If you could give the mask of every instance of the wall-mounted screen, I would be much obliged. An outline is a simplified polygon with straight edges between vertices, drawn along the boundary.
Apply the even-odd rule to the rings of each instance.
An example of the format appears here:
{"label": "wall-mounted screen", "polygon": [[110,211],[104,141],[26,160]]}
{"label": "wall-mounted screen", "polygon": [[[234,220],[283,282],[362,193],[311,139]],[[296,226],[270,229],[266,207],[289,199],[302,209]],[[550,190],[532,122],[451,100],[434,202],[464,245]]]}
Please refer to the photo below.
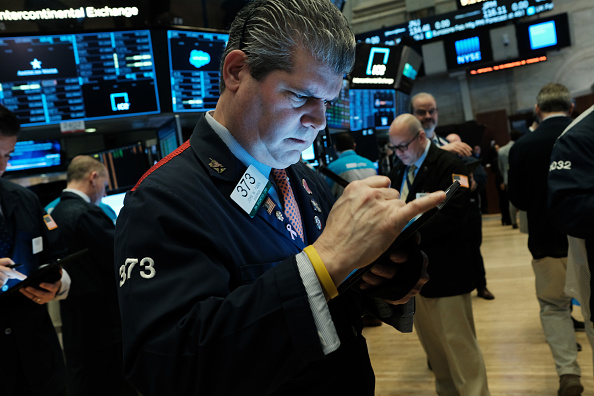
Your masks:
{"label": "wall-mounted screen", "polygon": [[163,124],[157,131],[157,136],[159,144],[160,158],[162,158],[166,156],[172,152],[181,145],[182,141],[182,132],[180,120],[178,115],[177,115]]}
{"label": "wall-mounted screen", "polygon": [[349,85],[348,80],[344,79],[342,88],[340,92],[339,97],[328,106],[326,112],[327,124],[329,128],[346,130],[350,129],[350,108]]}
{"label": "wall-mounted screen", "polygon": [[228,33],[205,31],[167,30],[167,37],[169,56],[169,68],[171,84],[172,106],[173,112],[202,112],[207,110],[214,109],[219,96],[219,64],[228,39]]}
{"label": "wall-mounted screen", "polygon": [[350,103],[351,131],[356,131],[373,128],[377,130],[384,129],[388,129],[395,117],[396,101],[395,90],[391,89],[352,89],[349,91],[350,99]]}
{"label": "wall-mounted screen", "polygon": [[517,24],[516,29],[516,35],[519,53],[523,55],[541,53],[550,50],[554,50],[569,46],[571,45],[568,16],[566,12],[550,17],[544,18],[528,23]]}
{"label": "wall-mounted screen", "polygon": [[355,63],[350,74],[351,80],[351,88],[394,88],[398,75],[402,50],[401,46],[372,45],[359,43],[356,47],[356,52]]}
{"label": "wall-mounted screen", "polygon": [[109,193],[121,192],[129,189],[133,187],[149,168],[149,161],[141,143],[137,143],[131,145],[115,148],[97,153],[91,155],[100,161],[106,166],[109,177],[109,184],[106,190]]}
{"label": "wall-mounted screen", "polygon": [[62,164],[61,147],[59,140],[31,140],[27,141],[18,141],[12,154],[7,164],[6,172],[21,171],[44,170],[49,170],[46,168],[54,168],[58,167]]}
{"label": "wall-mounted screen", "polygon": [[17,115],[23,127],[52,124],[73,120],[88,120],[156,113],[160,113],[150,31],[146,30],[9,37],[0,37],[0,102]]}

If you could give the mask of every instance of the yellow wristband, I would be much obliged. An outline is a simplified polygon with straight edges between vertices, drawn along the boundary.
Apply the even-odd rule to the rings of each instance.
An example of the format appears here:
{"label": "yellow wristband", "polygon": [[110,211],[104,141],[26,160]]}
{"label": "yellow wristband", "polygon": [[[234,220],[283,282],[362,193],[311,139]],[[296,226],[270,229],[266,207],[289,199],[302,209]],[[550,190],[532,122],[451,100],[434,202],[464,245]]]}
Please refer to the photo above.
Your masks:
{"label": "yellow wristband", "polygon": [[303,250],[308,256],[310,260],[318,278],[321,284],[329,299],[333,299],[338,295],[338,291],[334,283],[329,274],[327,269],[313,245],[309,245]]}

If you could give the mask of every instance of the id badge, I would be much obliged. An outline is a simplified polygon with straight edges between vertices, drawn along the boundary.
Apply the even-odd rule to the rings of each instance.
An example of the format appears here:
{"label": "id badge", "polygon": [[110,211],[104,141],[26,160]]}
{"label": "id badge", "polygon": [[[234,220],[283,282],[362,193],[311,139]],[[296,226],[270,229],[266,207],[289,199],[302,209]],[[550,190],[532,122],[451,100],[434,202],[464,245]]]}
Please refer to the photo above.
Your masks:
{"label": "id badge", "polygon": [[253,218],[264,201],[272,185],[270,181],[265,177],[252,165],[250,165],[237,184],[230,196],[232,200],[236,202],[249,216]]}

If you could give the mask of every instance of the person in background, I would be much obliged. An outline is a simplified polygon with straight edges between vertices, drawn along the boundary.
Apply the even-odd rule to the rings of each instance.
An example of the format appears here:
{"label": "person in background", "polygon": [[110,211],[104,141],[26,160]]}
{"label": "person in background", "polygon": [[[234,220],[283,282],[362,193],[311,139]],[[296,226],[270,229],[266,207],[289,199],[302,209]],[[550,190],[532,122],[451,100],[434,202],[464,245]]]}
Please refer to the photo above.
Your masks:
{"label": "person in background", "polygon": [[502,178],[502,182],[500,186],[500,189],[505,196],[509,204],[509,210],[510,220],[513,230],[518,228],[517,214],[518,210],[507,198],[508,192],[508,182],[509,160],[509,152],[514,143],[521,137],[521,132],[513,128],[510,134],[510,141],[499,149],[498,154],[498,168]]}
{"label": "person in background", "polygon": [[580,380],[581,370],[577,360],[576,339],[571,314],[572,299],[564,291],[567,267],[568,242],[566,234],[559,230],[552,221],[552,215],[548,209],[548,201],[547,178],[549,173],[551,153],[557,139],[572,121],[570,117],[573,107],[570,92],[565,86],[555,83],[549,83],[542,87],[537,96],[535,110],[541,121],[537,129],[517,140],[510,150],[508,176],[509,198],[518,209],[527,211],[528,229],[528,247],[533,257],[532,264],[535,276],[536,295],[540,306],[540,318],[544,334],[552,353],[559,381],[558,396],[582,394],[583,388]]}
{"label": "person in background", "polygon": [[[471,260],[475,265],[476,274],[475,283],[478,297],[488,300],[493,300],[495,297],[487,287],[486,273],[484,265],[484,260],[480,249],[482,242],[482,227],[481,192],[485,190],[487,181],[487,175],[479,159],[472,156],[462,158],[469,171],[470,187],[470,196],[469,198],[472,210],[469,213],[468,222],[471,229],[468,235]],[[462,141],[458,134],[452,133],[447,136],[448,141],[453,142]]]}
{"label": "person in background", "polygon": [[461,141],[455,142],[451,142],[435,133],[435,129],[438,123],[438,110],[436,101],[432,94],[422,92],[413,96],[411,100],[411,112],[421,123],[425,132],[426,137],[440,148],[458,155],[461,157],[467,157],[472,154],[472,150],[469,145]]}
{"label": "person in background", "polygon": [[352,69],[355,53],[355,39],[346,19],[329,0],[262,0],[248,3],[231,25],[228,42],[220,63],[221,93],[215,109],[202,115],[188,142],[151,168],[128,194],[116,224],[115,251],[119,298],[122,321],[125,373],[144,396],[171,395],[275,395],[352,394],[373,396],[375,379],[363,336],[361,316],[365,308],[385,322],[410,332],[410,300],[427,280],[424,273],[406,294],[386,300],[376,293],[394,290],[396,264],[422,265],[423,259],[414,260],[401,252],[392,252],[389,260],[376,264],[357,285],[338,294],[338,287],[353,270],[369,265],[387,250],[409,220],[446,199],[442,190],[405,205],[386,177],[376,176],[350,183],[336,203],[325,181],[300,160],[301,152],[311,146],[319,131],[324,129],[326,104],[340,95],[344,75]]}
{"label": "person in background", "polygon": [[594,138],[594,105],[580,115],[563,133],[556,142],[551,155],[548,176],[549,209],[553,222],[560,230],[568,235],[568,253],[565,292],[580,303],[584,320],[585,329],[590,345],[594,350],[594,329],[592,321],[592,273],[594,269],[594,215]]}
{"label": "person in background", "polygon": [[471,250],[468,243],[468,217],[470,213],[468,171],[463,161],[456,154],[440,149],[427,138],[420,122],[411,114],[404,114],[395,118],[389,129],[390,142],[399,159],[390,176],[392,187],[399,190],[402,198],[409,202],[434,190],[445,189],[455,180],[460,180],[461,186],[448,202],[449,203],[421,228],[421,246],[429,260],[428,270],[429,280],[416,298],[415,328],[427,357],[429,365],[434,372],[436,390],[438,395],[462,395],[489,396],[486,371],[482,354],[476,337],[470,293],[475,289],[475,264],[471,260]]}
{"label": "person in background", "polygon": [[66,374],[69,396],[116,395],[136,395],[136,392],[123,377],[120,314],[117,299],[114,265],[114,223],[99,206],[109,180],[106,168],[101,162],[89,156],[76,156],[67,167],[67,188],[61,193],[59,202],[53,210],[52,215],[59,227],[60,233],[71,253],[87,248],[89,253],[77,260],[67,264],[66,268],[72,279],[72,284],[68,298],[60,301],[64,352],[66,360]]}
{"label": "person in background", "polygon": [[[364,179],[370,176],[377,175],[377,171],[373,162],[366,158],[359,155],[355,152],[356,144],[354,139],[350,133],[343,132],[332,135],[335,151],[339,157],[335,160],[328,164],[327,168],[348,182]],[[333,195],[337,198],[342,194],[344,188],[327,177],[326,179],[332,190]]]}
{"label": "person in background", "polygon": [[[63,357],[59,341],[45,304],[51,300],[67,297],[70,285],[70,279],[66,271],[62,271],[61,279],[54,283],[42,283],[37,287],[27,286],[10,295],[1,295],[9,288],[25,278],[44,264],[62,257],[66,250],[61,240],[55,222],[44,210],[35,194],[27,189],[11,182],[0,177],[0,288],[0,348],[1,352],[0,367],[1,378],[0,393],[4,396],[66,396],[66,388]],[[8,161],[17,141],[20,124],[16,116],[5,107],[0,105],[0,176],[5,172]],[[9,267],[15,263],[19,265],[18,270]]]}

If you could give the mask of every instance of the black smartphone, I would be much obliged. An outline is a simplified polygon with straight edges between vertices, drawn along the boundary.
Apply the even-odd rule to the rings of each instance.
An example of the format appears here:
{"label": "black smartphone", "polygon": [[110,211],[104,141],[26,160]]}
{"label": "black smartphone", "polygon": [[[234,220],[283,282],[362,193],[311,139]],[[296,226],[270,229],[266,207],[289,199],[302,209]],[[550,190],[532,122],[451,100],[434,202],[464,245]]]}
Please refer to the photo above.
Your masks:
{"label": "black smartphone", "polygon": [[[404,269],[404,273],[399,274],[397,278],[405,280],[403,282],[399,282],[402,286],[391,292],[386,288],[384,293],[377,294],[378,297],[396,301],[403,297],[402,293],[407,293],[415,285],[419,278],[422,270],[422,259],[420,249],[413,249],[411,244],[416,245],[416,241],[408,242],[409,238],[415,233],[421,229],[424,224],[444,207],[460,186],[459,181],[455,181],[445,190],[446,198],[442,203],[428,211],[417,216],[409,221],[398,236],[391,245],[377,260],[365,267],[359,269],[350,274],[338,287],[339,294],[344,292],[360,281],[361,277],[371,269],[376,263],[383,262],[389,259],[391,252],[397,249],[403,249],[410,255],[419,255],[416,257],[409,257],[409,262],[414,262],[420,265],[414,268],[410,267]],[[410,248],[405,248],[408,243]],[[412,285],[408,286],[413,281]]]}
{"label": "black smartphone", "polygon": [[30,286],[38,288],[40,283],[54,283],[61,279],[60,269],[61,269],[63,265],[80,258],[88,252],[88,249],[83,249],[67,256],[42,265],[25,279],[20,282],[15,284],[3,293],[0,293],[0,299],[5,298],[5,296],[10,295],[16,292],[20,289],[24,287]]}

